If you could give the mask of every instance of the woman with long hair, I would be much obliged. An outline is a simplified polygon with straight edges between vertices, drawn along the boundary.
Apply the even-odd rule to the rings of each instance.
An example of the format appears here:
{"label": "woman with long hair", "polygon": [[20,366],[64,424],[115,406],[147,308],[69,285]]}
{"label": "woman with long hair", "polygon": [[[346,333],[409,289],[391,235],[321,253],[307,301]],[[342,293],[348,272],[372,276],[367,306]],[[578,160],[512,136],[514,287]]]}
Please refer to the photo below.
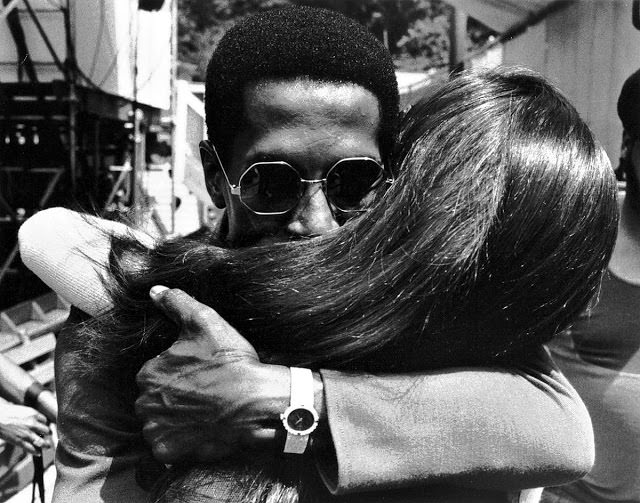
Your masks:
{"label": "woman with long hair", "polygon": [[[118,380],[123,402],[135,400],[134,377],[142,364],[168,347],[176,339],[178,330],[149,300],[149,288],[158,284],[180,289],[214,309],[253,344],[263,361],[304,367],[403,372],[467,365],[502,365],[516,363],[567,326],[585,308],[596,293],[615,238],[617,217],[616,182],[607,157],[573,107],[547,82],[529,71],[505,69],[461,74],[441,86],[404,115],[393,167],[396,178],[389,188],[379,188],[369,210],[328,235],[305,241],[242,249],[222,249],[200,241],[170,240],[151,247],[128,236],[114,236],[105,284],[112,308],[83,325],[77,346],[66,349],[77,355],[76,373],[92,380],[97,374]],[[250,476],[259,481],[239,501],[260,501],[277,492],[279,501],[323,501],[327,498],[307,470],[274,460],[241,458],[203,469],[215,481],[196,485],[193,496],[179,474],[160,501],[208,501],[196,493]],[[482,501],[481,491],[457,493],[453,501]]]}

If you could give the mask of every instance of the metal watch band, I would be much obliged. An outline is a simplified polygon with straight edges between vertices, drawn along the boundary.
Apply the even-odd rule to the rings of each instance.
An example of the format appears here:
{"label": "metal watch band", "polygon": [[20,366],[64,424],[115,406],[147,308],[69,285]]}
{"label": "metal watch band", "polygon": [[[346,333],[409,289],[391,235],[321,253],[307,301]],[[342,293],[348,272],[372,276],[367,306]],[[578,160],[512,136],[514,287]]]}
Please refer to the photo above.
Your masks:
{"label": "metal watch band", "polygon": [[308,445],[309,435],[295,435],[288,432],[287,431],[287,435],[283,452],[287,454],[304,454]]}

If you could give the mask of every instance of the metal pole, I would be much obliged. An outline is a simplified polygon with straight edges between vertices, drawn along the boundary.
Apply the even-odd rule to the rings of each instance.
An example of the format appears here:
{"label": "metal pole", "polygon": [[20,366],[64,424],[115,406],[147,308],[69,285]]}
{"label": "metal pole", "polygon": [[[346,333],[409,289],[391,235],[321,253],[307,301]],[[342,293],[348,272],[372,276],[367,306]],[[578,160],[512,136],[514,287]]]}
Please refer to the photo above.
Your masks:
{"label": "metal pole", "polygon": [[0,12],[0,22],[5,19],[8,14],[12,11],[21,0],[11,0]]}
{"label": "metal pole", "polygon": [[[36,14],[32,8],[28,0],[24,0],[25,5],[36,27],[42,38],[56,65],[62,73],[66,76],[66,70],[63,64],[60,60],[55,51],[49,39]],[[65,29],[67,29],[67,20],[65,17]]]}
{"label": "metal pole", "polygon": [[176,233],[176,227],[175,216],[176,210],[175,187],[175,167],[176,151],[175,146],[176,142],[175,125],[175,121],[177,110],[177,92],[176,88],[177,74],[177,48],[178,44],[177,37],[178,0],[172,0],[171,9],[171,22],[172,26],[171,41],[171,103],[170,107],[171,113],[171,142],[172,146],[171,153],[171,168],[170,172],[171,176],[171,234]]}
{"label": "metal pole", "polygon": [[132,109],[134,130],[133,131],[134,137],[132,166],[131,177],[131,181],[130,204],[136,216],[136,222],[140,216],[137,202],[137,183],[139,170],[142,165],[139,161],[140,157],[141,143],[142,139],[140,129],[142,116],[142,112],[138,107],[138,48],[139,26],[139,10],[135,10],[135,32],[133,49],[134,53],[133,84],[133,100]]}
{"label": "metal pole", "polygon": [[99,183],[100,175],[102,169],[101,146],[101,124],[99,116],[94,122],[93,154],[93,178],[92,182],[93,188],[93,196],[98,200]]}
{"label": "metal pole", "polygon": [[138,195],[138,184],[139,174],[145,165],[145,137],[142,131],[142,127],[144,119],[144,114],[142,110],[136,107],[134,113],[133,121],[134,125],[134,148],[132,168],[131,174],[132,178],[131,193],[131,206],[134,210],[136,217],[136,222],[141,223],[139,221],[143,215],[142,210],[145,208],[140,208],[137,201]]}
{"label": "metal pole", "polygon": [[467,15],[459,9],[453,7],[450,19],[450,30],[449,37],[450,41],[449,60],[449,70],[453,73],[461,71],[463,68],[467,49],[466,44],[467,30]]}
{"label": "metal pole", "polygon": [[63,9],[63,13],[65,26],[67,58],[66,63],[66,75],[69,88],[68,101],[69,99],[69,164],[71,184],[72,191],[75,195],[77,188],[77,108],[78,100],[76,84],[77,73],[76,70],[75,46],[72,41],[70,11],[70,0],[68,0],[66,8]]}

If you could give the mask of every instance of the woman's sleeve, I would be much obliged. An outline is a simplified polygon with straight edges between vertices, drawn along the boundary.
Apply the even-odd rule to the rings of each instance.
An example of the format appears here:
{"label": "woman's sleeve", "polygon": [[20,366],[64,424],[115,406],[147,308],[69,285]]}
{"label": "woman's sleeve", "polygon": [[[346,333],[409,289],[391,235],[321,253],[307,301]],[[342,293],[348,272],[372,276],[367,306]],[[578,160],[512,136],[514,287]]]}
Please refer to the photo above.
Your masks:
{"label": "woman's sleeve", "polygon": [[111,301],[104,287],[102,276],[109,259],[111,234],[124,235],[133,235],[146,244],[153,245],[153,239],[145,233],[133,230],[124,224],[106,220],[61,208],[51,208],[40,212],[31,217],[20,227],[19,234],[20,253],[23,263],[51,288],[69,302],[88,314],[95,315],[111,307]]}
{"label": "woman's sleeve", "polygon": [[589,415],[578,395],[554,364],[543,347],[526,364],[515,368],[456,368],[422,374],[379,376],[322,371],[329,424],[335,452],[319,458],[318,467],[328,488],[336,494],[420,484],[445,484],[480,488],[513,489],[564,484],[589,472],[594,460],[594,441]]}
{"label": "woman's sleeve", "polygon": [[135,415],[132,405],[121,398],[121,390],[110,387],[111,378],[90,379],[77,373],[79,353],[77,349],[83,345],[76,333],[75,325],[89,317],[72,307],[69,319],[59,334],[55,354],[55,371],[57,398],[59,405],[57,425],[59,441],[56,451],[56,466],[57,476],[53,499],[54,503],[120,502],[135,503],[149,502],[149,494],[140,485],[141,480],[150,479],[148,467],[153,467],[158,474],[158,465],[152,462],[151,452],[142,437],[140,424]]}

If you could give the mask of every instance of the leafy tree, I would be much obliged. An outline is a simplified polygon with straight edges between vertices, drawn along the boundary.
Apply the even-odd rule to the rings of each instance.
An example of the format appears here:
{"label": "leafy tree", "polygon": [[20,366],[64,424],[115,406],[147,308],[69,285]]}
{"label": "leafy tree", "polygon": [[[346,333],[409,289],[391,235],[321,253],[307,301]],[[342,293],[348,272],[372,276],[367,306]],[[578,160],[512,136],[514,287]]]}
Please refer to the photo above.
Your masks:
{"label": "leafy tree", "polygon": [[[203,79],[208,58],[222,35],[231,24],[247,14],[291,4],[317,6],[337,11],[355,19],[364,25],[388,47],[400,69],[421,70],[448,65],[449,35],[449,21],[453,10],[444,0],[179,0],[179,48],[180,74],[182,78]],[[470,20],[469,27],[470,39],[469,48],[481,46],[492,33],[475,21]]]}
{"label": "leafy tree", "polygon": [[179,66],[178,71],[179,77],[200,81],[204,80],[208,59],[224,32],[239,19],[249,14],[284,6],[290,4],[290,0],[179,0],[178,5],[179,14],[178,21],[178,52]]}

